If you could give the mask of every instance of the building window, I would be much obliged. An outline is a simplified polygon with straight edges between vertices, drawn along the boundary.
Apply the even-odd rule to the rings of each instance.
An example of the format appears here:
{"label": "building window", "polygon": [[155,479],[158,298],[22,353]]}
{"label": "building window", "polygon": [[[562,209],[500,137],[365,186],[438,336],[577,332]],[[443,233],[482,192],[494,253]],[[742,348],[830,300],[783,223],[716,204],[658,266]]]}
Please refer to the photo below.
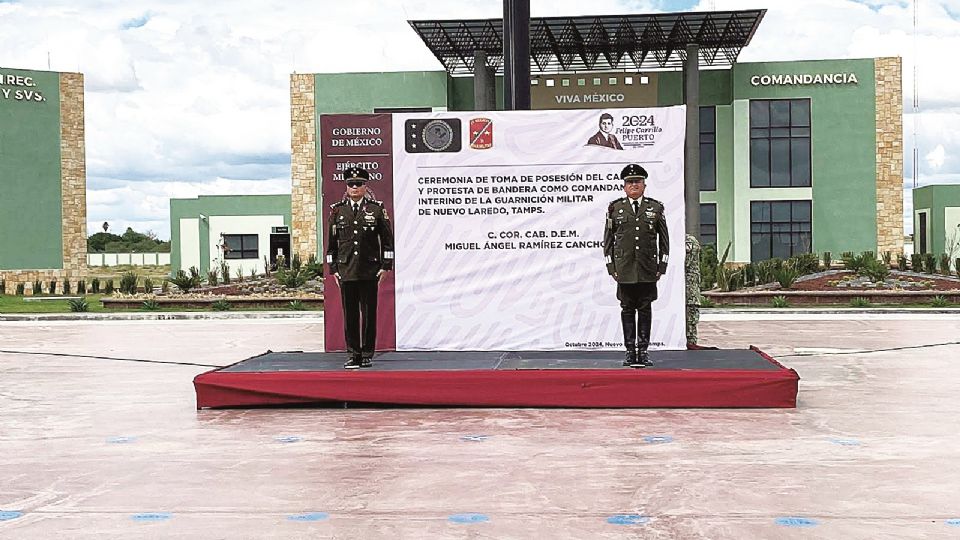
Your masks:
{"label": "building window", "polygon": [[807,187],[811,185],[810,99],[795,99],[793,100],[751,100],[750,105],[750,179],[751,187]]}
{"label": "building window", "polygon": [[700,107],[699,112],[700,116],[699,121],[700,181],[700,191],[716,191],[716,122],[715,107]]}
{"label": "building window", "polygon": [[259,249],[258,251],[259,237],[255,234],[224,234],[223,239],[225,247],[224,259],[259,259]]}
{"label": "building window", "polygon": [[701,245],[705,245],[709,244],[716,247],[717,243],[717,205],[714,203],[702,203],[700,206],[700,239]]}
{"label": "building window", "polygon": [[751,261],[755,262],[773,258],[785,259],[800,253],[810,253],[812,248],[811,201],[753,201],[751,205]]}

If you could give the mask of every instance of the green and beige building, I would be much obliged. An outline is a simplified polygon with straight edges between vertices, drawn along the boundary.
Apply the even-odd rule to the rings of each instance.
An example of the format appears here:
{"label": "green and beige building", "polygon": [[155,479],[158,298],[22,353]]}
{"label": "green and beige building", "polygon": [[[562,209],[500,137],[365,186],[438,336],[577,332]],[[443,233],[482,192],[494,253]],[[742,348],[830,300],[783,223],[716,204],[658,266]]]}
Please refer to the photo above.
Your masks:
{"label": "green and beige building", "polygon": [[[903,160],[901,60],[897,58],[858,59],[747,63],[736,63],[729,68],[704,70],[700,74],[700,164],[701,240],[723,249],[730,245],[729,261],[745,262],[806,252],[832,252],[837,259],[842,251],[903,252]],[[320,114],[461,110],[474,110],[473,76],[454,77],[444,71],[376,73],[299,74],[291,75],[292,179],[291,217],[293,250],[306,255],[321,250],[317,210],[322,207],[318,185],[320,174],[318,119]],[[616,72],[540,74],[531,78],[532,109],[651,107],[683,104],[682,73],[678,71]],[[502,82],[497,78],[497,101],[502,107]]]}
{"label": "green and beige building", "polygon": [[0,278],[7,293],[14,293],[18,284],[25,284],[25,293],[30,294],[32,282],[40,280],[46,293],[51,281],[58,281],[57,292],[61,291],[64,282],[70,282],[72,291],[86,273],[86,185],[84,119],[84,83],[82,74],[0,68]]}

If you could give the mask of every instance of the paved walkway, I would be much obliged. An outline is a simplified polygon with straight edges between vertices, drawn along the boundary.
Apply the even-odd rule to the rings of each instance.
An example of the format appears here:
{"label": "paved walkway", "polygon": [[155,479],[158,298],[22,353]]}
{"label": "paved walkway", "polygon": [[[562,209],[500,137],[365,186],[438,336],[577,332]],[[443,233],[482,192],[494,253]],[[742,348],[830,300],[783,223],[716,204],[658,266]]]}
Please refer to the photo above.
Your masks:
{"label": "paved walkway", "polygon": [[208,367],[170,363],[225,365],[267,350],[316,350],[322,348],[321,319],[2,322],[0,330],[0,539],[80,538],[340,538],[344,539],[451,538],[670,538],[793,539],[960,538],[960,482],[960,392],[960,347],[957,317],[941,315],[899,315],[886,318],[822,316],[820,320],[780,321],[763,314],[747,321],[711,313],[701,325],[702,342],[727,347],[759,346],[798,370],[802,378],[797,410],[633,410],[279,409],[196,411],[191,378]]}

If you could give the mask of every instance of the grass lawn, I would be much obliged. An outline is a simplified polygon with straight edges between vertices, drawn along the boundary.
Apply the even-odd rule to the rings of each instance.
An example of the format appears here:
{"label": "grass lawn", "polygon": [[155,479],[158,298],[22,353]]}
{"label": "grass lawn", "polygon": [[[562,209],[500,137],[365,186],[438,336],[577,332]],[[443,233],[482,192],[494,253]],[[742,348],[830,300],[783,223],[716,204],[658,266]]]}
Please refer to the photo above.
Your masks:
{"label": "grass lawn", "polygon": [[[0,295],[0,313],[10,314],[15,313],[67,313],[71,312],[69,304],[67,300],[24,301],[28,297],[9,295]],[[88,312],[103,312],[104,310],[100,302],[101,295],[84,295],[89,305]]]}
{"label": "grass lawn", "polygon": [[[6,295],[0,295],[0,314],[56,313],[71,313],[70,307],[67,300],[47,300],[26,302],[22,296]],[[100,301],[103,295],[99,294],[84,295],[89,305],[88,312],[105,313],[146,311],[141,309],[104,309]],[[154,310],[160,312],[190,312],[213,311],[209,308],[191,307],[170,307]],[[235,307],[229,311],[286,311],[290,309],[275,307],[271,308],[263,307],[254,307],[239,309]],[[323,308],[308,308],[302,311],[323,311]]]}

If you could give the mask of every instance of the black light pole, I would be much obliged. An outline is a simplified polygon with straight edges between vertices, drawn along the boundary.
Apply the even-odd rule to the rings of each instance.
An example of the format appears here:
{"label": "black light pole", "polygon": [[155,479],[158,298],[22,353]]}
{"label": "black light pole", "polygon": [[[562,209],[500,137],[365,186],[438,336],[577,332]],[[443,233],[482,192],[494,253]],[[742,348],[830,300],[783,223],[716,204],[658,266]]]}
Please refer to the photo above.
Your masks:
{"label": "black light pole", "polygon": [[504,109],[509,110],[529,110],[531,102],[530,91],[530,39],[529,35],[530,11],[529,0],[504,0],[503,32],[504,80]]}
{"label": "black light pole", "polygon": [[684,78],[684,99],[686,107],[685,166],[685,217],[686,233],[694,236],[700,241],[700,177],[699,126],[699,44],[687,44],[686,49],[686,57],[683,68]]}

